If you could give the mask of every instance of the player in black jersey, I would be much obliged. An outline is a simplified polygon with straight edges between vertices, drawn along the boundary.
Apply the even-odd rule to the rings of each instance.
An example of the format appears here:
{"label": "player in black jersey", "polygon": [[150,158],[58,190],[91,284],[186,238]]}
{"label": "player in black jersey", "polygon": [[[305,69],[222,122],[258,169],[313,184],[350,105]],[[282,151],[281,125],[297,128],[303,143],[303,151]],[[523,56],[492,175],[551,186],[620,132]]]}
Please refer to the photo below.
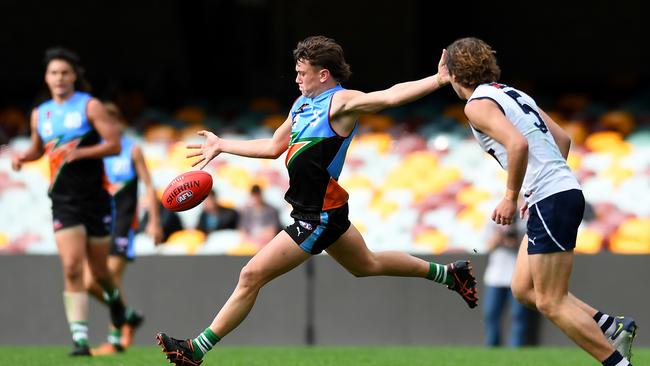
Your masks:
{"label": "player in black jersey", "polygon": [[47,50],[45,57],[45,80],[51,99],[35,108],[31,115],[31,144],[27,150],[14,156],[12,160],[12,167],[18,171],[23,163],[39,159],[44,154],[48,156],[50,164],[51,184],[48,192],[52,202],[53,225],[56,243],[61,260],[64,278],[64,305],[74,344],[72,355],[89,355],[87,318],[88,300],[83,278],[84,264],[88,262],[94,276],[102,288],[110,308],[112,323],[118,327],[124,322],[125,307],[107,269],[107,259],[112,218],[111,198],[104,185],[105,181],[102,158],[119,153],[119,132],[103,106],[98,100],[83,92],[87,84],[83,78],[83,70],[75,53],[60,47]]}
{"label": "player in black jersey", "polygon": [[319,35],[300,42],[294,52],[296,80],[302,95],[296,100],[287,118],[270,139],[237,141],[223,139],[206,130],[198,133],[206,138],[203,144],[188,145],[194,151],[187,158],[198,157],[194,164],[203,167],[222,152],[249,157],[275,159],[287,151],[286,163],[290,179],[290,187],[284,198],[293,206],[292,218],[296,221],[279,233],[250,260],[242,270],[235,290],[208,328],[195,339],[178,340],[161,333],[156,336],[169,360],[178,365],[198,365],[207,351],[242,322],[251,309],[262,286],[324,250],[352,274],[358,277],[383,275],[426,278],[444,284],[461,295],[464,301],[472,308],[477,305],[476,284],[468,261],[460,261],[446,265],[429,262],[402,252],[390,251],[373,253],[367,247],[360,233],[348,219],[348,194],[337,182],[349,144],[356,130],[358,116],[409,102],[427,95],[448,82],[448,74],[443,72],[444,52],[436,75],[415,81],[398,84],[388,89],[370,93],[344,89],[339,85],[350,77],[350,69],[343,56],[342,48],[333,40]]}

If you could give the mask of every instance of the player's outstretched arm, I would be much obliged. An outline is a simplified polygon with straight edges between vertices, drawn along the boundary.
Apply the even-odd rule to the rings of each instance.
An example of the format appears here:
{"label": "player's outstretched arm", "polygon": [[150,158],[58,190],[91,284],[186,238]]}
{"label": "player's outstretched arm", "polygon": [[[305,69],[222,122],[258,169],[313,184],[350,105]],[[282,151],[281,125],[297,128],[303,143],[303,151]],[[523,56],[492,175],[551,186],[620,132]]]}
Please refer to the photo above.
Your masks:
{"label": "player's outstretched arm", "polygon": [[205,141],[201,144],[188,144],[187,147],[191,152],[185,157],[190,158],[199,157],[193,162],[192,166],[200,165],[201,170],[213,159],[221,153],[228,153],[246,157],[276,159],[287,149],[290,137],[291,125],[291,116],[289,115],[285,121],[274,133],[273,137],[266,139],[244,140],[229,140],[221,138],[209,131],[199,131],[198,134],[205,137]]}
{"label": "player's outstretched arm", "polygon": [[346,91],[347,95],[345,100],[333,114],[335,116],[354,115],[377,112],[386,108],[393,107],[405,104],[421,98],[440,88],[449,82],[449,74],[446,67],[446,50],[443,50],[438,66],[438,73],[434,75],[419,80],[406,82],[397,84],[385,90],[367,93],[352,90]]}
{"label": "player's outstretched arm", "polygon": [[38,110],[36,107],[32,112],[30,117],[31,133],[31,144],[27,150],[23,152],[19,153],[13,155],[12,160],[12,168],[17,171],[21,169],[23,163],[33,161],[39,159],[44,153],[44,147],[41,139],[39,135],[37,130],[38,120]]}

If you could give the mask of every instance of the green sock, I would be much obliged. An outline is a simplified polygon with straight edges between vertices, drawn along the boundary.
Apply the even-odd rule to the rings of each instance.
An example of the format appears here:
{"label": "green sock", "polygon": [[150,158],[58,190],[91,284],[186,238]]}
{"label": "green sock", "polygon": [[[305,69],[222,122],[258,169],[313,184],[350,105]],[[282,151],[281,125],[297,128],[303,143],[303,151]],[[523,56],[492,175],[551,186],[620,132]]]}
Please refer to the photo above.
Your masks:
{"label": "green sock", "polygon": [[125,316],[126,322],[128,323],[134,320],[134,318],[136,315],[136,313],[134,309],[130,307],[126,307]]}
{"label": "green sock", "polygon": [[112,328],[114,329],[110,330],[107,339],[108,343],[115,345],[120,345],[121,337],[121,333],[120,329]]}
{"label": "green sock", "polygon": [[221,338],[214,333],[210,328],[207,328],[195,338],[191,340],[194,347],[193,355],[196,360],[200,359],[219,342]]}
{"label": "green sock", "polygon": [[454,284],[452,276],[447,276],[447,270],[445,265],[438,264],[433,262],[429,262],[430,266],[429,271],[426,277],[427,279],[432,280],[438,283],[444,284],[450,286]]}
{"label": "green sock", "polygon": [[73,340],[76,344],[81,345],[88,345],[88,327],[86,322],[70,322],[69,324],[72,335]]}
{"label": "green sock", "polygon": [[113,288],[108,290],[104,289],[103,296],[105,301],[109,304],[110,304],[119,299],[119,290],[117,287],[113,287]]}

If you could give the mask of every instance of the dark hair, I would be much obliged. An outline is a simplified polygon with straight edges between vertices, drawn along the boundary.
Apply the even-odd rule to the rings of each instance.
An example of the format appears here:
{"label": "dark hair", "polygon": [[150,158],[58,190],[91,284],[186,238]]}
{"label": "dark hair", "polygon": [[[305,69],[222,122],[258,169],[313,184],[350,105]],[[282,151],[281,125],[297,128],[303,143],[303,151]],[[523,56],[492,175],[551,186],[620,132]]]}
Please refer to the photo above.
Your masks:
{"label": "dark hair", "polygon": [[251,187],[251,193],[254,194],[261,194],[261,187],[259,185],[255,184]]}
{"label": "dark hair", "polygon": [[348,80],[351,75],[350,65],[345,62],[342,47],[333,39],[322,36],[311,36],[298,43],[297,47],[293,52],[294,61],[308,61],[311,65],[327,69],[336,81],[341,82]]}
{"label": "dark hair", "polygon": [[473,88],[480,84],[498,81],[501,72],[496,59],[495,52],[487,43],[477,38],[470,37],[457,40],[447,47],[447,60],[446,65],[449,73],[455,77],[457,82],[464,87]]}
{"label": "dark hair", "polygon": [[73,51],[59,46],[48,48],[45,52],[44,60],[43,61],[45,69],[52,60],[62,60],[71,65],[76,75],[76,81],[74,86],[76,90],[87,92],[91,92],[91,84],[84,78],[85,71],[80,62],[79,56]]}

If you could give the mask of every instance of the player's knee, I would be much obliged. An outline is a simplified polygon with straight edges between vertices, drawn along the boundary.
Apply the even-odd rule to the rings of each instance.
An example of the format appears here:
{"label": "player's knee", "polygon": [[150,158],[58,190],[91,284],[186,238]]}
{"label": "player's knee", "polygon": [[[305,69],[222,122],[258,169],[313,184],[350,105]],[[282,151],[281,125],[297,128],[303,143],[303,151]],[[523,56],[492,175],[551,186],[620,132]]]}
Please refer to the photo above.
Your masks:
{"label": "player's knee", "polygon": [[511,285],[511,290],[514,298],[520,303],[526,305],[530,303],[530,289],[529,289],[524,286],[519,286],[517,285],[513,282]]}
{"label": "player's knee", "polygon": [[522,285],[516,281],[511,282],[511,291],[515,299],[521,304],[529,308],[535,308],[536,304],[535,293],[533,288],[527,285]]}
{"label": "player's knee", "polygon": [[380,274],[379,264],[375,261],[365,261],[362,263],[358,263],[354,266],[347,267],[348,272],[354,276],[358,278],[373,276]]}
{"label": "player's knee", "polygon": [[77,282],[83,280],[83,266],[78,263],[67,263],[63,265],[63,271],[65,279],[69,282]]}
{"label": "player's knee", "polygon": [[536,302],[536,306],[540,313],[541,313],[547,318],[552,320],[556,317],[559,311],[559,307],[560,301],[555,300],[548,297],[538,297]]}
{"label": "player's knee", "polygon": [[238,286],[242,288],[257,288],[261,287],[262,281],[262,272],[258,269],[251,266],[247,265],[242,268],[239,278]]}

